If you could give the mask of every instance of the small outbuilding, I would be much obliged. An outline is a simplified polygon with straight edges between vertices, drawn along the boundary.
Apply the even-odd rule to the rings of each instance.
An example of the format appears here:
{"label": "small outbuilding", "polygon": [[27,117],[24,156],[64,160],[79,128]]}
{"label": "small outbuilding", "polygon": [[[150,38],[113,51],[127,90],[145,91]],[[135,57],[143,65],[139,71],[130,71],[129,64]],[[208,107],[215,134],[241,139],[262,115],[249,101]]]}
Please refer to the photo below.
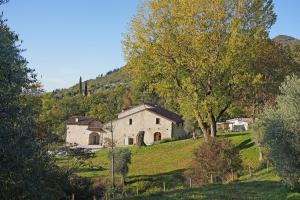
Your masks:
{"label": "small outbuilding", "polygon": [[217,125],[217,129],[218,131],[222,131],[227,132],[227,131],[234,132],[241,131],[245,131],[249,130],[249,125],[254,122],[253,121],[251,118],[233,118],[235,119],[231,119],[224,121],[226,122],[218,122]]}
{"label": "small outbuilding", "polygon": [[96,145],[102,147],[104,142],[103,139],[105,137],[106,133],[102,128],[102,124],[99,120],[87,117],[81,116],[71,116],[66,122],[67,133],[66,142],[69,145],[78,145],[82,146],[91,145]]}

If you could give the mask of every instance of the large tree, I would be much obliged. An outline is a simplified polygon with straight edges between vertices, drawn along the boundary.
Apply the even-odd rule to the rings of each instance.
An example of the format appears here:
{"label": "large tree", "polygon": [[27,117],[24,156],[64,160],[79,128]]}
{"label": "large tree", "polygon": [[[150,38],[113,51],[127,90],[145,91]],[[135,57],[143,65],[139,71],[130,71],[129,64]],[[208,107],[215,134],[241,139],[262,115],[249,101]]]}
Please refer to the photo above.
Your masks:
{"label": "large tree", "polygon": [[125,56],[128,62],[127,67],[136,84],[142,85],[150,90],[155,90],[165,102],[179,108],[180,112],[187,118],[195,118],[205,135],[216,136],[216,123],[233,102],[240,98],[243,90],[260,78],[259,74],[253,73],[252,67],[258,57],[258,49],[264,49],[268,40],[268,31],[275,21],[276,17],[273,11],[273,4],[271,0],[214,0],[210,1],[204,0],[150,0],[144,8],[139,9],[137,14],[132,20],[129,32],[123,40]]}
{"label": "large tree", "polygon": [[46,150],[35,139],[36,134],[35,125],[35,118],[39,108],[35,106],[36,100],[33,96],[37,95],[36,88],[35,76],[32,70],[26,67],[27,63],[25,59],[21,55],[22,50],[20,44],[18,36],[10,30],[0,15],[0,110],[0,169],[0,199],[57,199],[62,198],[65,194],[60,184],[58,175],[60,170],[53,163],[51,158],[47,155]]}
{"label": "large tree", "polygon": [[254,75],[258,74],[255,84],[249,84],[248,88],[242,95],[240,103],[246,107],[248,112],[248,116],[252,116],[253,120],[259,115],[265,105],[273,105],[277,96],[279,91],[279,87],[286,77],[288,75],[295,73],[299,73],[299,67],[295,61],[290,50],[282,45],[277,43],[272,40],[266,42],[265,48],[257,49],[258,56],[256,60],[252,65],[252,74]]}

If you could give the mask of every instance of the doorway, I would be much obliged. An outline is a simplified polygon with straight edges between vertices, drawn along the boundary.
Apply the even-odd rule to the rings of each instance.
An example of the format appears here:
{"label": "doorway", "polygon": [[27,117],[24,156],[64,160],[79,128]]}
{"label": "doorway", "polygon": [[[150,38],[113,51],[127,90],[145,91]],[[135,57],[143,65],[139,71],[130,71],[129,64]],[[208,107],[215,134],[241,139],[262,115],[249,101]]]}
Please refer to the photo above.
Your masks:
{"label": "doorway", "polygon": [[161,133],[159,132],[155,132],[154,135],[154,142],[157,142],[161,140]]}
{"label": "doorway", "polygon": [[100,137],[98,133],[94,132],[92,132],[89,136],[89,145],[99,145],[99,143]]}

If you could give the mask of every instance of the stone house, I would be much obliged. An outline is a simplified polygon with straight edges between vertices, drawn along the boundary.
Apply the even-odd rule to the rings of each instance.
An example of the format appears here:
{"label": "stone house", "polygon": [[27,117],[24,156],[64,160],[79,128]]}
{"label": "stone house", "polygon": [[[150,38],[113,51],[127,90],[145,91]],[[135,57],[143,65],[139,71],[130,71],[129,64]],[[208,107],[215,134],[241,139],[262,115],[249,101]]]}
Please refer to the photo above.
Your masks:
{"label": "stone house", "polygon": [[103,146],[104,140],[104,136],[105,138],[107,133],[102,129],[102,122],[99,122],[101,121],[95,119],[82,116],[74,116],[65,121],[67,130],[66,143],[69,145],[79,145],[83,146],[88,145],[96,145]]}
{"label": "stone house", "polygon": [[[147,104],[143,104],[126,110],[118,114],[118,118],[112,121],[112,126],[114,138],[114,142],[119,146],[126,145],[135,145],[137,142],[139,133],[143,133],[144,137],[144,142],[147,146],[163,139],[180,138],[186,134],[183,127],[184,121],[180,116],[173,112],[167,110],[161,107],[156,105]],[[111,123],[107,122],[102,127],[108,132],[110,132]],[[111,133],[108,134],[111,135]]]}
{"label": "stone house", "polygon": [[186,134],[183,127],[184,120],[178,115],[159,106],[148,104],[144,104],[122,111],[115,120],[103,124],[99,121],[94,119],[80,116],[73,116],[66,121],[67,133],[66,144],[91,145],[97,145],[104,146],[106,140],[111,138],[111,127],[112,127],[114,139],[114,143],[118,146],[135,145],[138,139],[138,134],[143,134],[143,141],[147,146],[163,139],[179,138],[184,136]]}

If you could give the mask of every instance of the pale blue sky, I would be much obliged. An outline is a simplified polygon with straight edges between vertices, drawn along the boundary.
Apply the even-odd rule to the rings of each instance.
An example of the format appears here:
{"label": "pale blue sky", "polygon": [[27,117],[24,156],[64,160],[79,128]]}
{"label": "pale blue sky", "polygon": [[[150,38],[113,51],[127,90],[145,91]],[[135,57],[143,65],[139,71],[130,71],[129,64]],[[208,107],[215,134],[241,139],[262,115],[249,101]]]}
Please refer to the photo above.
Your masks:
{"label": "pale blue sky", "polygon": [[[100,74],[124,65],[121,42],[122,38],[122,33],[126,32],[131,18],[135,13],[139,0],[89,0],[85,1],[73,0],[11,0],[8,4],[1,6],[0,11],[3,11],[8,24],[14,31],[18,33],[23,42],[22,47],[26,49],[24,55],[29,62],[29,67],[34,68],[38,74],[46,90],[49,91],[58,88],[68,87],[77,82],[81,75],[83,80],[93,78]],[[273,27],[270,34],[273,37],[279,34],[284,34],[300,38],[300,0],[274,0],[275,6],[275,11],[278,16],[277,22]]]}

